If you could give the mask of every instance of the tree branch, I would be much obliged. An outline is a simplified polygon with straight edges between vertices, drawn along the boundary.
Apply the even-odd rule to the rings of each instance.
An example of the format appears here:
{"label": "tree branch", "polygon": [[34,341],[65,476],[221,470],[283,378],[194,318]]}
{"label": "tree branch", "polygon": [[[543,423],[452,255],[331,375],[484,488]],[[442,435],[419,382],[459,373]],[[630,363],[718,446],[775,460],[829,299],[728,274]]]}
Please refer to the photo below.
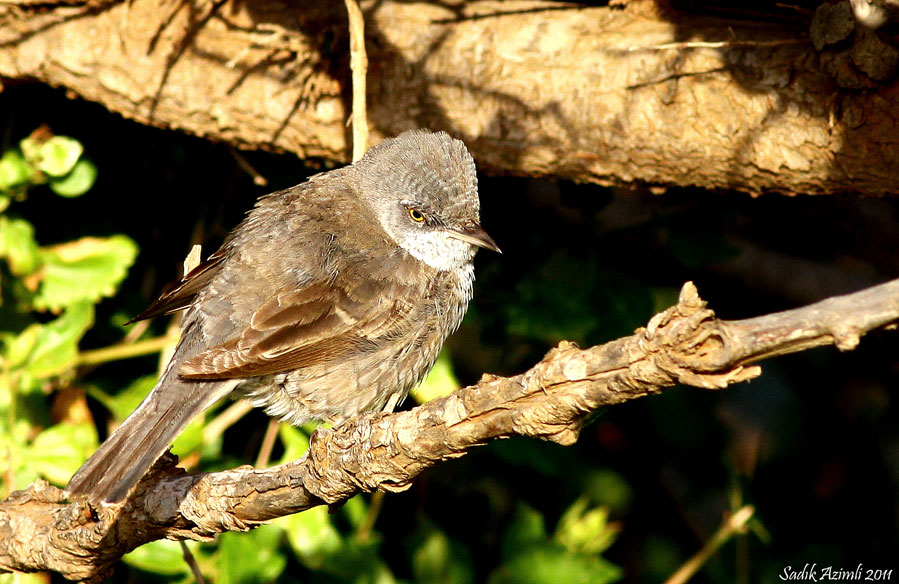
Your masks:
{"label": "tree branch", "polygon": [[683,286],[678,304],[657,315],[634,335],[584,350],[564,341],[527,372],[510,378],[485,375],[477,384],[404,412],[360,414],[335,429],[317,429],[304,458],[261,471],[246,467],[206,474],[189,474],[175,467],[176,459],[168,454],[156,464],[125,503],[95,507],[83,500],[69,501],[65,492],[40,481],[0,503],[0,568],[29,571],[54,570],[71,579],[101,580],[122,555],[137,546],[162,537],[208,539],[223,531],[246,530],[272,518],[323,504],[337,504],[360,492],[405,490],[422,471],[495,439],[515,435],[537,437],[567,445],[574,443],[587,416],[599,408],[657,393],[679,382],[711,390],[758,376],[761,368],[750,364],[766,358],[833,343],[841,350],[853,349],[865,332],[899,322],[899,279],[853,294],[832,298],[806,307],[740,321],[720,321],[699,297],[691,282]]}
{"label": "tree branch", "polygon": [[[629,0],[624,7],[587,7],[531,0],[465,3],[384,1],[362,3],[370,64],[368,98],[373,142],[416,126],[445,130],[467,142],[481,168],[503,174],[551,176],[601,184],[645,183],[795,193],[892,193],[899,179],[899,133],[892,131],[898,118],[895,81],[873,82],[855,69],[845,51],[816,50],[809,39],[809,21],[785,8],[780,20],[721,19],[660,10],[653,0]],[[127,2],[96,2],[74,7],[66,2],[0,6],[0,76],[58,85],[141,123],[181,130],[244,147],[292,151],[301,157],[348,161],[350,139],[345,124],[351,106],[346,17],[338,3],[313,3],[298,10],[275,0],[178,3],[175,10],[160,10],[158,0],[135,0]]]}

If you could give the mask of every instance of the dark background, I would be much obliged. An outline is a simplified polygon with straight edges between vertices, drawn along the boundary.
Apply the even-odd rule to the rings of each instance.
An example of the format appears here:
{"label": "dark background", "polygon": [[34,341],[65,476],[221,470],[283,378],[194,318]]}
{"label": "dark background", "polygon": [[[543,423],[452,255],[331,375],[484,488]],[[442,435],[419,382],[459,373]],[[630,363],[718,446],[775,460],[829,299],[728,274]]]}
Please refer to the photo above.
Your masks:
{"label": "dark background", "polygon": [[[381,553],[397,577],[411,578],[409,548],[422,524],[438,525],[471,556],[477,580],[486,579],[499,561],[504,531],[522,502],[542,513],[549,529],[579,496],[609,507],[622,532],[604,557],[623,568],[626,581],[655,582],[667,577],[707,540],[730,511],[751,502],[758,512],[750,533],[726,545],[698,575],[696,582],[775,581],[786,566],[821,565],[898,569],[899,410],[895,398],[899,377],[899,332],[882,331],[866,336],[856,351],[844,354],[827,347],[763,363],[762,377],[718,392],[684,387],[601,411],[572,448],[522,438],[495,443],[428,472],[408,492],[387,496],[375,527],[382,538]],[[899,276],[898,201],[851,196],[794,198],[681,188],[656,195],[638,185],[631,191],[545,180],[480,176],[483,225],[503,249],[503,255],[479,253],[475,299],[463,327],[448,343],[456,374],[464,385],[485,373],[514,374],[529,367],[561,339],[587,346],[627,335],[675,300],[680,286],[690,279],[721,318],[738,319],[791,308]],[[147,128],[43,85],[8,85],[0,95],[3,149],[13,146],[41,124],[80,140],[100,173],[95,187],[84,197],[69,200],[36,191],[11,210],[33,222],[42,246],[89,235],[128,234],[142,251],[118,295],[99,304],[96,325],[81,344],[84,350],[118,342],[121,330],[112,324],[140,312],[177,272],[190,244],[201,241],[209,254],[260,195],[294,184],[327,167],[261,151],[242,154],[270,183],[262,189],[238,166],[230,148],[171,131]],[[226,434],[224,448],[232,459],[253,460],[265,428],[265,415],[255,412]],[[111,388],[156,370],[155,356],[108,364],[90,373],[92,382]],[[313,576],[292,563],[282,581],[305,581]],[[121,568],[116,579],[142,581],[152,576]],[[161,334],[166,324],[162,318],[152,326]]]}

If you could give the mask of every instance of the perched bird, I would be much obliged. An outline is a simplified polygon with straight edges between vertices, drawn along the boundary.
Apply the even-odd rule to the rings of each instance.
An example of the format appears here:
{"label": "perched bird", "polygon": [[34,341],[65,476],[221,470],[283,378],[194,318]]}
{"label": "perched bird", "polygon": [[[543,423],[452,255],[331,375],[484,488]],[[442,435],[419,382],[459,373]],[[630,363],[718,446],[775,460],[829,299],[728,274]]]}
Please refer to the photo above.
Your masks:
{"label": "perched bird", "polygon": [[271,415],[298,425],[314,419],[339,424],[359,412],[394,409],[431,368],[446,337],[459,326],[471,297],[474,278],[472,260],[478,247],[501,251],[480,225],[475,164],[464,144],[444,133],[415,130],[380,143],[355,164],[313,176],[306,183],[262,197],[216,253],[187,274],[135,320],[184,311],[180,342],[158,383],[139,406],[76,473],[66,489],[94,500],[120,501],[193,418],[227,395],[242,396]]}

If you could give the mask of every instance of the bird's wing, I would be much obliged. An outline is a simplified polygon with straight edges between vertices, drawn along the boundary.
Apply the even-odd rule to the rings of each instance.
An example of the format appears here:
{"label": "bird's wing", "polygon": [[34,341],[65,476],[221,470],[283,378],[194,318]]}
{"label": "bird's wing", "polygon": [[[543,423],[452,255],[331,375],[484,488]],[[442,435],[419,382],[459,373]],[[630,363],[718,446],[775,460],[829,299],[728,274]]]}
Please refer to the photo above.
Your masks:
{"label": "bird's wing", "polygon": [[144,311],[130,320],[129,323],[173,313],[188,307],[192,303],[197,292],[212,280],[221,264],[227,255],[219,250],[184,276],[171,287],[165,291]]}
{"label": "bird's wing", "polygon": [[423,326],[428,316],[426,310],[430,303],[420,303],[417,311],[407,300],[410,292],[404,284],[369,281],[358,282],[349,288],[329,283],[320,283],[278,295],[260,306],[245,329],[233,338],[186,360],[179,370],[180,376],[191,379],[223,379],[274,374],[329,361],[350,354],[373,351],[384,342],[401,337],[413,327]]}

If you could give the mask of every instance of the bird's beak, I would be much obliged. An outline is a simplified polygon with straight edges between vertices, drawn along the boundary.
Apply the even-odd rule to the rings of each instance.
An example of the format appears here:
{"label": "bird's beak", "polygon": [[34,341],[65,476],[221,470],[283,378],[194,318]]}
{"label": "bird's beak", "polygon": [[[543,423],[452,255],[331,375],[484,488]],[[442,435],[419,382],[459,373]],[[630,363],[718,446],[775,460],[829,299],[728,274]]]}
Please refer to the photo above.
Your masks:
{"label": "bird's beak", "polygon": [[475,223],[471,226],[452,229],[447,229],[446,232],[449,236],[479,247],[481,247],[502,254],[501,250],[492,238],[485,232],[481,226]]}

